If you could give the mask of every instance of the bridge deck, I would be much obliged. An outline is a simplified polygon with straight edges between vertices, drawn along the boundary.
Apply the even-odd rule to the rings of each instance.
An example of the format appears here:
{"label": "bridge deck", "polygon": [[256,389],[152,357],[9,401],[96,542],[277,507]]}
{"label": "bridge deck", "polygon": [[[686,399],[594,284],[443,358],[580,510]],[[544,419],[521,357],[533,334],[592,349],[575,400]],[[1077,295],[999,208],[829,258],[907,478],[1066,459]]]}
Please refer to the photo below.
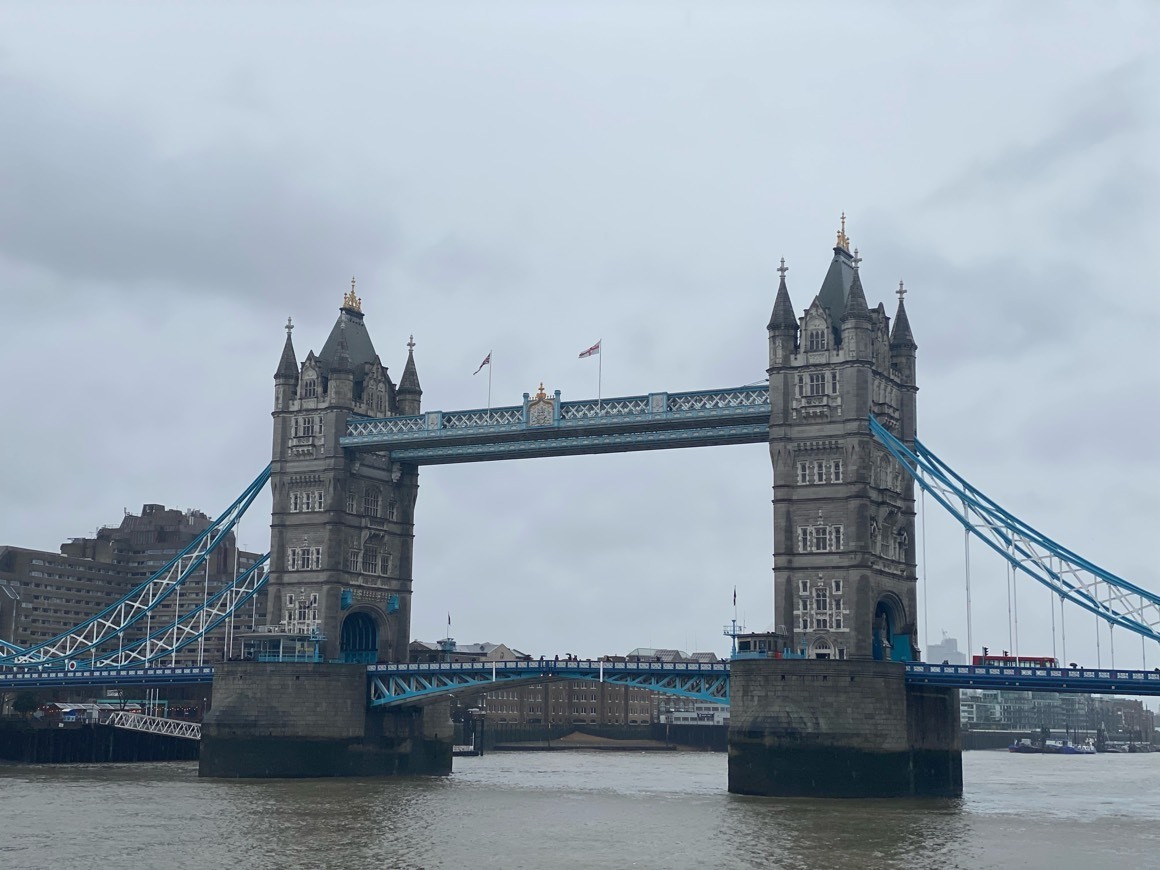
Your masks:
{"label": "bridge deck", "polygon": [[769,402],[766,385],[679,393],[662,393],[570,402],[560,402],[559,391],[552,397],[525,397],[523,405],[450,412],[433,411],[413,416],[375,419],[352,418],[340,443],[348,449],[389,453],[392,460],[420,464],[443,464],[508,459],[765,442],[768,438]]}
{"label": "bridge deck", "polygon": [[[728,697],[729,663],[608,662],[595,660],[546,660],[417,664],[374,664],[367,667],[376,704],[395,704],[454,691],[467,685],[484,692],[488,683],[558,679],[601,679],[724,702]],[[933,664],[914,662],[905,664],[907,683],[941,685],[948,687],[1147,696],[1160,696],[1160,669],[1148,670],[1065,668],[1027,668]],[[214,667],[192,667],[67,670],[0,670],[0,690],[77,686],[170,685],[212,682]]]}

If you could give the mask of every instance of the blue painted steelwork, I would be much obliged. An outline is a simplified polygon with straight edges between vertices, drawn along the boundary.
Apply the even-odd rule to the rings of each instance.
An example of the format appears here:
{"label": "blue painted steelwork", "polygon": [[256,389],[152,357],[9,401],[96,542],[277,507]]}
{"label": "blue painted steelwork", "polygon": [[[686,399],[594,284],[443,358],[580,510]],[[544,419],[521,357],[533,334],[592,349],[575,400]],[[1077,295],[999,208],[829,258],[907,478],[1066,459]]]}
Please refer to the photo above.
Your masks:
{"label": "blue painted steelwork", "polygon": [[340,443],[348,449],[388,453],[392,460],[420,464],[437,464],[762,442],[768,440],[769,401],[766,385],[677,393],[663,393],[561,403],[558,393],[542,400],[552,403],[552,415],[532,420],[528,408],[537,402],[525,394],[524,405],[452,412],[433,411],[414,416],[377,419],[352,418]]}
{"label": "blue painted steelwork", "polygon": [[[108,647],[122,640],[125,629],[145,618],[203,565],[207,556],[226,540],[230,532],[269,479],[271,469],[268,465],[234,503],[180,553],[158,572],[119,601],[69,631],[20,652],[0,657],[0,666],[44,667],[65,667],[78,660],[92,661],[99,657],[106,661],[113,653]],[[160,651],[147,648],[143,661],[156,660]]]}
{"label": "blue painted steelwork", "polygon": [[[590,661],[519,661],[388,665],[378,664],[368,667],[372,706],[398,706],[436,700],[439,696],[466,690],[479,691],[558,679],[600,680],[719,703],[729,703],[729,663],[696,663],[604,662]],[[1147,696],[1160,696],[1160,670],[1147,671],[1106,669],[1028,668],[911,663],[905,664],[907,684],[931,684],[963,689],[974,688]],[[60,670],[0,670],[0,690],[79,686],[125,686],[212,683],[213,667],[193,667]]]}
{"label": "blue painted steelwork", "polygon": [[0,670],[0,687],[6,690],[77,686],[114,686],[212,683],[213,668],[206,666],[190,666],[167,668],[148,667],[142,668],[56,670]]}
{"label": "blue painted steelwork", "polygon": [[600,681],[629,686],[706,701],[729,703],[729,669],[727,663],[692,663],[631,662],[531,660],[527,661],[461,662],[421,664],[377,664],[368,668],[371,687],[371,706],[400,706],[429,700],[458,691],[470,690],[481,691],[520,684],[562,679]]}
{"label": "blue painted steelwork", "polygon": [[870,417],[870,431],[897,460],[912,478],[967,529],[1018,570],[1049,588],[1064,601],[1073,603],[1113,625],[1117,625],[1160,642],[1160,597],[1099,567],[1044,535],[1011,514],[966,481],[916,439],[912,449],[900,441],[876,419]]}
{"label": "blue painted steelwork", "polygon": [[195,642],[220,625],[253,598],[266,584],[269,575],[263,570],[271,555],[267,553],[244,572],[198,607],[180,615],[177,620],[158,629],[148,636],[123,647],[114,654],[94,660],[94,666],[98,668],[123,668],[159,661]]}
{"label": "blue painted steelwork", "polygon": [[906,663],[906,683],[939,685],[965,689],[969,688],[1076,693],[1111,694],[1160,696],[1160,670],[1148,671],[1108,669],[1027,668]]}

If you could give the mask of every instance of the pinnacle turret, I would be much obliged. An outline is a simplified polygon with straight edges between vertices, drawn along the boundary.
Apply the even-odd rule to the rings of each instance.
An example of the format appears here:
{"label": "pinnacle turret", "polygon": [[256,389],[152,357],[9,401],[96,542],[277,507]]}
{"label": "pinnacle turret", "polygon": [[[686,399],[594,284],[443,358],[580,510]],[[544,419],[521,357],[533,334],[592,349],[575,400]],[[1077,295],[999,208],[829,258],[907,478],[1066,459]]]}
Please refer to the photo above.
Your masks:
{"label": "pinnacle turret", "polygon": [[422,391],[419,381],[413,352],[415,345],[413,334],[407,343],[408,351],[408,358],[396,392],[400,413],[406,415],[415,415],[419,413]]}
{"label": "pinnacle turret", "polygon": [[779,285],[770,321],[767,327],[768,330],[783,329],[797,329],[798,323],[788,291],[785,275],[789,268],[785,266],[785,261],[782,257],[781,264],[778,270],[780,277]]}
{"label": "pinnacle turret", "polygon": [[[860,279],[859,270],[855,267],[841,318],[843,322],[850,320],[870,320],[870,314],[865,294]],[[858,258],[854,258],[856,263]]]}
{"label": "pinnacle turret", "polygon": [[276,381],[297,382],[299,371],[291,336],[293,328],[292,319],[288,317],[286,327],[286,339],[280,360],[274,376]]}
{"label": "pinnacle turret", "polygon": [[891,350],[898,350],[906,349],[913,350],[917,348],[909,322],[906,311],[903,298],[906,292],[903,282],[899,281],[899,302],[890,338]]}

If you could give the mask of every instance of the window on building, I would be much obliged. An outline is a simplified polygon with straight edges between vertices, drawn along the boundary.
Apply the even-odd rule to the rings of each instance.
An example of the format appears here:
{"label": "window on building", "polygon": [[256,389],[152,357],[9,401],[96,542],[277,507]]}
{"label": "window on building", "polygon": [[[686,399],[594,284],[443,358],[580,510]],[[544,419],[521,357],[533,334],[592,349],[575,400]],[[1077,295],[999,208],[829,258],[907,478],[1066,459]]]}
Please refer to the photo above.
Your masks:
{"label": "window on building", "polygon": [[287,570],[293,571],[294,570],[298,570],[298,548],[289,548],[287,555]]}
{"label": "window on building", "polygon": [[825,612],[829,610],[829,603],[827,591],[824,587],[818,587],[815,591],[814,599],[815,609],[820,612]]}
{"label": "window on building", "polygon": [[804,395],[805,376],[802,373],[796,376],[796,396],[800,398]]}
{"label": "window on building", "polygon": [[835,595],[841,594],[842,590],[842,579],[835,579],[832,581],[833,591]]}
{"label": "window on building", "polygon": [[309,512],[314,510],[314,494],[310,490],[301,494],[302,496],[301,502],[303,511]]}
{"label": "window on building", "polygon": [[362,555],[362,572],[366,574],[377,574],[379,569],[379,555],[377,546],[368,545],[364,547]]}
{"label": "window on building", "polygon": [[800,590],[802,594],[808,594],[808,580],[801,580],[799,586]]}
{"label": "window on building", "polygon": [[312,415],[308,416],[305,416],[300,419],[299,434],[303,437],[312,437],[315,433],[315,417]]}
{"label": "window on building", "polygon": [[826,335],[824,329],[812,329],[807,331],[807,349],[810,351],[820,351],[826,349]]}
{"label": "window on building", "polygon": [[312,552],[313,558],[313,567],[316,571],[322,569],[322,551],[321,547],[315,547]]}
{"label": "window on building", "polygon": [[381,498],[379,490],[374,487],[367,487],[364,493],[363,506],[365,515],[371,517],[378,517],[380,514],[380,504]]}
{"label": "window on building", "polygon": [[306,378],[303,383],[303,398],[314,398],[317,394],[317,380],[314,378]]}
{"label": "window on building", "polygon": [[300,493],[296,492],[292,492],[290,495],[290,512],[297,512],[301,510],[301,502]]}
{"label": "window on building", "polygon": [[839,391],[838,389],[839,379],[839,375],[836,370],[830,372],[830,395],[838,395]]}
{"label": "window on building", "polygon": [[799,527],[799,552],[821,552],[842,550],[843,544],[843,527],[839,525],[831,526],[818,525],[812,526]]}
{"label": "window on building", "polygon": [[839,647],[837,650],[837,658],[840,660],[844,660],[846,657],[846,648]]}
{"label": "window on building", "polygon": [[387,519],[393,521],[397,519],[397,501],[394,499],[390,499],[387,504]]}
{"label": "window on building", "polygon": [[805,462],[799,462],[797,465],[797,483],[800,485],[805,485],[809,483],[809,463]]}
{"label": "window on building", "polygon": [[346,512],[353,514],[357,512],[357,494],[353,486],[346,492]]}
{"label": "window on building", "polygon": [[826,462],[818,460],[813,463],[813,482],[820,484],[825,482],[825,476]]}
{"label": "window on building", "polygon": [[835,630],[839,630],[843,629],[843,616],[840,607],[841,602],[836,598],[833,603],[834,607],[834,610],[832,614],[833,623],[833,627]]}
{"label": "window on building", "polygon": [[817,526],[811,527],[810,544],[810,549],[814,551],[825,551],[829,550],[829,529],[825,526]]}
{"label": "window on building", "polygon": [[839,459],[837,460],[832,460],[830,466],[831,482],[836,483],[843,483],[843,461]]}
{"label": "window on building", "polygon": [[359,570],[360,556],[360,552],[357,548],[348,550],[347,563],[346,567],[348,571],[356,572]]}
{"label": "window on building", "polygon": [[390,574],[391,564],[391,553],[383,552],[380,556],[380,561],[379,574],[386,575]]}
{"label": "window on building", "polygon": [[826,379],[824,373],[816,372],[809,375],[809,396],[816,396],[824,395],[826,391]]}

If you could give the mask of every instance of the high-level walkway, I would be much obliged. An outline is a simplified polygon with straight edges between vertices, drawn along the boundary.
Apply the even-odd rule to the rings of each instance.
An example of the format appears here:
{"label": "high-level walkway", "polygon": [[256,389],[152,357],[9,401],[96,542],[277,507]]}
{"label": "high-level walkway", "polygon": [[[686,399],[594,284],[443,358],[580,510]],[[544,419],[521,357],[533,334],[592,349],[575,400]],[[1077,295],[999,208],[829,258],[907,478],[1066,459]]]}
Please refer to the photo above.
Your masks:
{"label": "high-level walkway", "polygon": [[526,396],[522,405],[454,412],[431,411],[418,415],[373,419],[354,417],[348,423],[347,434],[339,440],[343,448],[389,454],[391,461],[425,465],[522,458],[633,451],[732,444],[767,442],[770,407],[766,384],[725,389],[640,395],[568,402],[560,401],[560,393]]}

